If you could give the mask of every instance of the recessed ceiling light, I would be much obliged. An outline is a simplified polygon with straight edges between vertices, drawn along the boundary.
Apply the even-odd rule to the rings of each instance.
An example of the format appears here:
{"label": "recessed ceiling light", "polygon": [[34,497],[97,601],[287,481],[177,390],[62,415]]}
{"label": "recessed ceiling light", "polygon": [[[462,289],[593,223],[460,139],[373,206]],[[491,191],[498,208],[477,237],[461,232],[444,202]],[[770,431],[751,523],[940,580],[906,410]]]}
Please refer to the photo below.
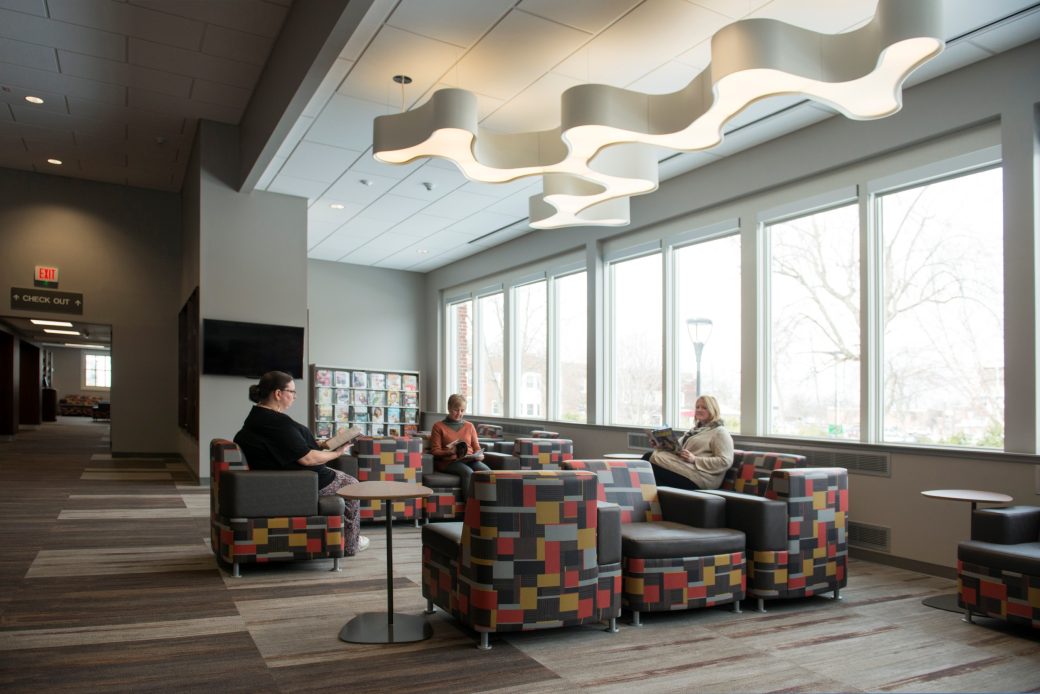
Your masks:
{"label": "recessed ceiling light", "polygon": [[399,74],[392,77],[394,82],[402,85],[411,84],[413,80],[410,76]]}
{"label": "recessed ceiling light", "polygon": [[334,203],[330,204],[330,209],[340,210],[344,209],[344,205],[340,203]]}
{"label": "recessed ceiling light", "polygon": [[430,250],[426,249],[417,249],[417,253],[420,254],[428,254]]}
{"label": "recessed ceiling light", "polygon": [[61,165],[64,163],[60,160],[55,158],[47,158],[47,163],[54,165]]}
{"label": "recessed ceiling light", "polygon": [[366,179],[360,179],[359,182],[361,185],[368,186],[372,186],[373,184],[372,180]]}
{"label": "recessed ceiling light", "polygon": [[75,330],[65,330],[50,328],[45,328],[43,332],[51,334],[74,335],[80,335],[81,333]]}
{"label": "recessed ceiling light", "polygon": [[42,104],[45,102],[42,98],[35,96],[26,96],[25,99],[28,102],[35,104]]}
{"label": "recessed ceiling light", "polygon": [[45,325],[63,327],[72,327],[73,324],[71,322],[63,321],[59,321],[39,319],[30,319],[30,322],[36,325]]}
{"label": "recessed ceiling light", "polygon": [[64,343],[64,347],[79,348],[99,350],[110,350],[110,345],[94,344],[69,343]]}

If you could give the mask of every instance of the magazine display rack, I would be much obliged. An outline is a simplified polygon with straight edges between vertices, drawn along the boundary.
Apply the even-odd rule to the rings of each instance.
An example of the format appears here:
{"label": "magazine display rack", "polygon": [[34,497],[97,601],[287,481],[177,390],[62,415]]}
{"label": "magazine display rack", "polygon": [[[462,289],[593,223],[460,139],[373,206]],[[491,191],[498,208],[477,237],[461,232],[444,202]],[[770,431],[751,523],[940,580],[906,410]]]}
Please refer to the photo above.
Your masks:
{"label": "magazine display rack", "polygon": [[420,423],[419,394],[419,371],[357,369],[312,365],[310,369],[311,397],[311,424],[315,437],[319,439],[327,438],[352,426],[358,427],[365,436],[402,436],[416,433]]}

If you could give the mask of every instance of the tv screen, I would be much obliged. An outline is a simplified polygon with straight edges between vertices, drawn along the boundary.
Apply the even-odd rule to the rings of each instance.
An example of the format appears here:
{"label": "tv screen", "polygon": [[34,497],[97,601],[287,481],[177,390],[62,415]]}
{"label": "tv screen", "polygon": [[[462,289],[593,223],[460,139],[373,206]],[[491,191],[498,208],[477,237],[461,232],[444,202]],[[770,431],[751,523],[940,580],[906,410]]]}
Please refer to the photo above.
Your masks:
{"label": "tv screen", "polygon": [[233,375],[258,378],[268,371],[277,370],[291,374],[295,378],[303,378],[304,328],[300,327],[273,325],[209,319],[203,319],[203,374],[220,375]]}

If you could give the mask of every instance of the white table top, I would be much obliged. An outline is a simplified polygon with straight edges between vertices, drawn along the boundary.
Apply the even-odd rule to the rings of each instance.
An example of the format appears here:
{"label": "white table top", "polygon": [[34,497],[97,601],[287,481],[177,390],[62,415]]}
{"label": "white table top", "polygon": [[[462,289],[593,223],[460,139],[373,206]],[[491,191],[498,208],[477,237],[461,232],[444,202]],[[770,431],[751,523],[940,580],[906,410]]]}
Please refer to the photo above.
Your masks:
{"label": "white table top", "polygon": [[921,494],[928,497],[952,500],[964,501],[982,503],[1009,503],[1013,501],[1013,497],[1006,494],[986,491],[962,489],[939,489],[935,490],[926,490],[921,492]]}

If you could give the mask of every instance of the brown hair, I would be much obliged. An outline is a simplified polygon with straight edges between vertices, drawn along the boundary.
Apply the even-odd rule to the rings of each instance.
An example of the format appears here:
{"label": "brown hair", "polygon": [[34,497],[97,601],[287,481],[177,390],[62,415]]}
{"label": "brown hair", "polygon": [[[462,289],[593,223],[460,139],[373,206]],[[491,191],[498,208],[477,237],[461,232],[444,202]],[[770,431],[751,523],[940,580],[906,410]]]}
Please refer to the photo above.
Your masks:
{"label": "brown hair", "polygon": [[257,384],[251,385],[249,389],[249,398],[251,402],[258,403],[262,402],[268,399],[275,390],[284,390],[289,383],[293,382],[293,378],[290,374],[280,371],[269,371],[262,376]]}
{"label": "brown hair", "polygon": [[447,407],[449,411],[457,407],[466,408],[467,402],[465,396],[458,394],[453,394],[448,398]]}

